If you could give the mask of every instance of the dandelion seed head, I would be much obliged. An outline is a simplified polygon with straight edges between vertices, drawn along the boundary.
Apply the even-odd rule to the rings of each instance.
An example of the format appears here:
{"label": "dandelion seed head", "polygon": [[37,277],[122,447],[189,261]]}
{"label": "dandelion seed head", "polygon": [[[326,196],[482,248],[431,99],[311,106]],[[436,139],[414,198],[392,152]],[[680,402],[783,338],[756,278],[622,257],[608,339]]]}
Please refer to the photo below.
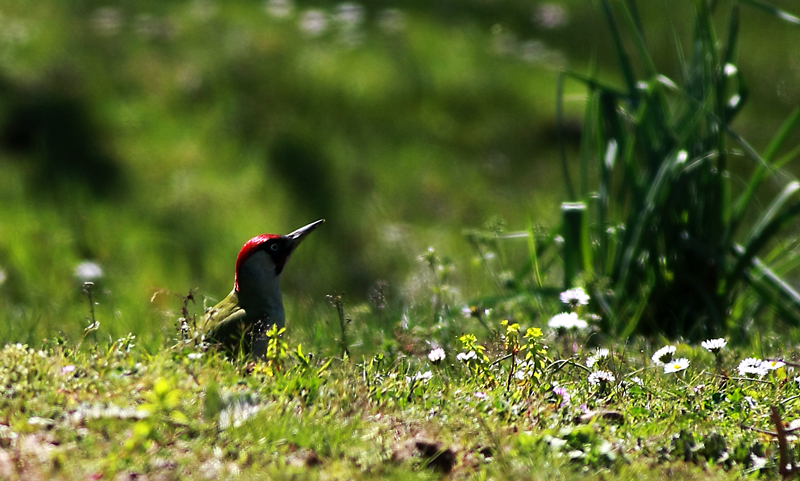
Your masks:
{"label": "dandelion seed head", "polygon": [[90,261],[84,261],[75,266],[74,275],[81,283],[93,281],[100,279],[103,275],[103,270],[97,263]]}

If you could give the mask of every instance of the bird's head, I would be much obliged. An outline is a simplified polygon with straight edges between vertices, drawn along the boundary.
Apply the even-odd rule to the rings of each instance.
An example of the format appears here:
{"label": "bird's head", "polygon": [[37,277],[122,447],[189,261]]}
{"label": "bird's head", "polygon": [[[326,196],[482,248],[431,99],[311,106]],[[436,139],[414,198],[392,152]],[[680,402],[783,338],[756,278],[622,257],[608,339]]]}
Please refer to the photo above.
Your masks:
{"label": "bird's head", "polygon": [[302,240],[322,223],[325,219],[320,219],[296,230],[287,235],[263,234],[252,238],[244,244],[238,255],[236,263],[235,284],[234,288],[236,292],[240,291],[240,279],[243,270],[259,270],[261,274],[276,278],[279,277],[288,259]]}

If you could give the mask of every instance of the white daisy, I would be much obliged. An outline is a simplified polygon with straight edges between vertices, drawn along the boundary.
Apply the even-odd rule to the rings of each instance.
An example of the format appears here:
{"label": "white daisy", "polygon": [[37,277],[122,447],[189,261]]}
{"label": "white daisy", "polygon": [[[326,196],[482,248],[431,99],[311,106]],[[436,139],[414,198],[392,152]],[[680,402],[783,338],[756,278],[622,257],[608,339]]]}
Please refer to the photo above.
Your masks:
{"label": "white daisy", "polygon": [[467,318],[475,317],[480,318],[489,314],[489,309],[482,309],[476,306],[466,306],[461,309],[462,314]]}
{"label": "white daisy", "polygon": [[740,376],[747,376],[752,375],[761,377],[765,375],[767,371],[762,365],[763,361],[757,358],[747,358],[741,361],[737,369]]}
{"label": "white daisy", "polygon": [[438,347],[430,351],[428,358],[430,362],[434,364],[439,364],[443,360],[444,360],[446,356],[445,352],[442,348]]}
{"label": "white daisy", "polygon": [[586,361],[586,367],[592,368],[599,361],[609,356],[610,352],[608,349],[602,348],[604,349],[597,349],[594,354],[588,357]]}
{"label": "white daisy", "polygon": [[456,356],[457,360],[464,362],[467,362],[472,359],[476,359],[477,355],[476,355],[475,351],[469,351],[469,353],[460,353]]}
{"label": "white daisy", "polygon": [[595,371],[588,376],[588,381],[591,385],[596,386],[603,384],[613,384],[615,381],[615,377],[612,372],[604,371]]}
{"label": "white daisy", "polygon": [[686,358],[679,358],[664,364],[664,373],[675,373],[683,370],[689,367],[689,360]]}
{"label": "white daisy", "polygon": [[421,381],[426,382],[432,378],[433,376],[431,371],[426,371],[425,373],[421,373],[419,370],[413,377],[406,377],[406,381],[410,383],[413,381],[415,382],[417,381]]}
{"label": "white daisy", "polygon": [[554,329],[561,329],[566,330],[573,329],[582,330],[587,328],[588,326],[587,322],[578,318],[577,313],[571,312],[569,313],[561,313],[554,316],[548,321],[548,326]]}
{"label": "white daisy", "polygon": [[587,305],[590,300],[590,296],[586,294],[583,288],[577,287],[565,291],[560,294],[560,299],[562,303],[572,305],[570,306]]}
{"label": "white daisy", "polygon": [[655,352],[651,358],[651,359],[655,365],[662,366],[672,361],[673,356],[676,350],[676,346],[671,345],[667,345]]}
{"label": "white daisy", "polygon": [[714,339],[708,340],[701,342],[701,346],[711,352],[717,354],[720,350],[726,346],[727,340],[723,338]]}
{"label": "white daisy", "polygon": [[752,465],[752,469],[756,470],[760,470],[766,467],[767,463],[767,459],[764,457],[760,457],[755,454],[751,453],[750,457]]}
{"label": "white daisy", "polygon": [[760,367],[766,371],[776,370],[786,365],[784,362],[777,360],[766,360],[761,363]]}

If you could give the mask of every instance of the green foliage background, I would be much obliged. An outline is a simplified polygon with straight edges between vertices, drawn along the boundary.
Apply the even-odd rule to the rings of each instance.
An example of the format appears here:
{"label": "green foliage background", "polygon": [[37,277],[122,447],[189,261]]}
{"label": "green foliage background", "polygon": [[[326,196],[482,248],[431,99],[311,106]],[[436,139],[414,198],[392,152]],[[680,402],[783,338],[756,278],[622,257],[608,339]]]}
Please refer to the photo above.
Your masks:
{"label": "green foliage background", "polygon": [[[413,1],[360,5],[361,21],[348,27],[337,2],[298,2],[289,17],[277,18],[260,2],[108,2],[51,0],[37,2],[0,1],[0,270],[0,341],[34,342],[57,331],[78,338],[87,324],[88,309],[73,271],[82,260],[96,261],[104,270],[95,297],[101,334],[117,338],[131,331],[155,346],[161,333],[173,330],[171,313],[181,307],[178,298],[163,294],[148,302],[159,288],[182,294],[199,288],[198,303],[220,300],[231,288],[235,256],[245,239],[264,232],[284,233],[320,217],[329,220],[294,256],[283,280],[290,326],[314,326],[333,316],[323,296],[342,292],[355,303],[367,300],[378,280],[387,282],[388,327],[399,320],[402,309],[423,301],[419,285],[427,274],[417,258],[430,244],[455,260],[459,303],[492,286],[461,232],[500,216],[512,230],[556,225],[565,195],[555,148],[555,78],[562,67],[585,73],[594,62],[602,79],[621,84],[607,30],[592,1],[561,1],[568,22],[559,28],[544,28],[536,15],[545,4],[532,1]],[[759,151],[800,100],[800,33],[793,27],[752,9],[742,23],[738,66],[750,85],[751,101],[734,125]],[[671,76],[679,66],[672,34],[689,41],[691,2],[662,2],[640,4],[649,45],[660,71]],[[577,152],[585,90],[574,84],[566,91],[569,147]],[[298,24],[310,8],[320,10],[328,21],[324,32],[314,37],[303,32]],[[507,266],[520,262],[527,246],[510,242]],[[791,0],[771,2],[793,12]]]}

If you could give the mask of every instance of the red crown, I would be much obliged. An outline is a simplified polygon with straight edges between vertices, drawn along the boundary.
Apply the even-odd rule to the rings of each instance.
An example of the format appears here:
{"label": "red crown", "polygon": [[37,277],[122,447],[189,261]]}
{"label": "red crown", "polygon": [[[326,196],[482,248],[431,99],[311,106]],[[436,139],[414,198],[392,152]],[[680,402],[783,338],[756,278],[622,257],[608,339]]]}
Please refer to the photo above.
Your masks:
{"label": "red crown", "polygon": [[235,284],[234,288],[237,293],[239,291],[238,276],[241,265],[262,245],[269,240],[280,237],[279,235],[271,234],[263,234],[252,238],[246,242],[239,252],[236,262],[235,280]]}

